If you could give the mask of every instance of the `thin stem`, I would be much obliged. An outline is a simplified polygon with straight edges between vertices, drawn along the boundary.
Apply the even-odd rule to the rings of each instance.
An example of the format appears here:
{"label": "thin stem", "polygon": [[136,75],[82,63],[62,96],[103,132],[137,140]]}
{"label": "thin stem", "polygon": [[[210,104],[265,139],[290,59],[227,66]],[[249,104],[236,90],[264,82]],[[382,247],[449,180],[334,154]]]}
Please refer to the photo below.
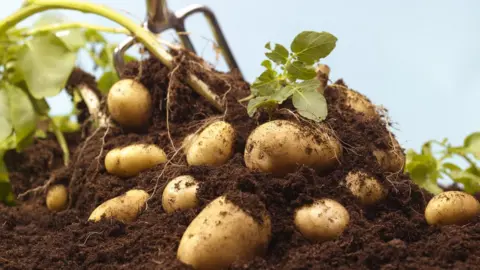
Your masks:
{"label": "thin stem", "polygon": [[30,30],[26,30],[29,28],[16,29],[8,34],[20,34],[24,36],[30,36],[44,33],[45,32],[53,32],[80,28],[93,30],[97,31],[118,34],[125,34],[127,35],[131,33],[123,28],[115,28],[96,25],[85,23],[75,22],[70,23],[54,24],[38,27]]}
{"label": "thin stem", "polygon": [[[30,0],[28,5],[21,8],[16,12],[0,22],[0,33],[4,33],[9,29],[13,27],[23,20],[37,13],[52,9],[62,9],[73,10],[82,12],[95,14],[111,20],[121,25],[134,35],[138,41],[142,43],[146,48],[166,66],[171,70],[173,67],[173,58],[169,53],[162,49],[161,45],[154,34],[131,20],[125,16],[116,12],[105,6],[78,0],[72,0],[68,1],[60,0]],[[223,103],[220,99],[206,84],[193,74],[189,74],[187,78],[187,83],[200,95],[207,99],[214,106],[223,113],[224,109]]]}
{"label": "thin stem", "polygon": [[241,103],[247,101],[248,101],[254,98],[255,96],[252,94],[250,94],[250,95],[246,97],[239,100],[237,101]]}
{"label": "thin stem", "polygon": [[59,128],[54,122],[53,119],[50,118],[50,123],[53,129],[55,135],[60,145],[63,152],[63,155],[64,165],[67,166],[69,162],[70,158],[70,154],[69,150],[68,145],[62,132]]}

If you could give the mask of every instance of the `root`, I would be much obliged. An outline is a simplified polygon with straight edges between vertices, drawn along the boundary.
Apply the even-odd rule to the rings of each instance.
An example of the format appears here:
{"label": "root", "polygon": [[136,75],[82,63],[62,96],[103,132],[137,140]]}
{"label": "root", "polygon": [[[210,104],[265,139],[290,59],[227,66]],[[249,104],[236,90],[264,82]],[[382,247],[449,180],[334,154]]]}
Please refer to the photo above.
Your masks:
{"label": "root", "polygon": [[167,89],[166,111],[166,118],[167,134],[171,144],[174,151],[176,151],[176,148],[171,135],[170,128],[169,116],[170,110],[171,94],[173,90],[172,87],[174,79],[176,79],[175,75],[178,70],[182,64],[184,60],[185,56],[182,56],[179,63],[174,67],[172,71],[169,75],[169,85]]}
{"label": "root", "polygon": [[85,141],[73,165],[74,170],[72,174],[71,180],[69,184],[68,190],[70,191],[69,194],[69,203],[68,208],[71,208],[73,201],[73,187],[76,181],[77,177],[77,171],[78,173],[77,166],[78,162],[81,157],[83,157],[83,152],[85,151],[86,147],[91,139],[97,135],[98,131],[103,127],[99,126],[94,131]]}
{"label": "root", "polygon": [[102,137],[102,145],[101,145],[99,154],[93,159],[95,160],[96,158],[97,162],[97,166],[93,176],[92,175],[92,179],[95,179],[99,171],[100,167],[100,159],[103,153],[105,144],[106,143],[105,140],[106,136],[107,136],[110,129],[110,125],[107,125],[106,131],[105,132]]}
{"label": "root", "polygon": [[100,235],[103,234],[103,231],[99,232],[90,232],[87,234],[85,239],[83,243],[78,245],[79,246],[85,247],[87,242],[88,242],[88,240],[91,236],[96,234]]}
{"label": "root", "polygon": [[39,193],[43,193],[51,184],[55,182],[56,178],[55,174],[52,173],[48,180],[41,186],[31,189],[28,190],[18,195],[17,199],[21,199],[26,196],[32,193],[35,195],[36,195]]}

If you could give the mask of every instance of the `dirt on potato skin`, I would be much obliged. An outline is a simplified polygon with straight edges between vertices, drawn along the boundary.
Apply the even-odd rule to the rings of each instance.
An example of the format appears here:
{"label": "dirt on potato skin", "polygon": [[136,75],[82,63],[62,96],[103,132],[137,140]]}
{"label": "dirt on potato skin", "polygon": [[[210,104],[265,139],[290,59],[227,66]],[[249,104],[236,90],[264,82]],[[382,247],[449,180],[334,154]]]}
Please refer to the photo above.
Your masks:
{"label": "dirt on potato skin", "polygon": [[[180,55],[175,58],[183,64],[172,78],[168,69],[154,59],[143,61],[139,76],[139,62],[130,62],[123,77],[138,78],[152,92],[154,111],[149,126],[143,130],[127,130],[113,126],[75,135],[70,141],[73,156],[71,164],[63,169],[60,148],[53,137],[38,141],[23,153],[10,152],[7,156],[7,164],[16,194],[41,185],[54,173],[56,182],[67,184],[74,195],[70,209],[57,213],[50,213],[46,208],[43,194],[28,196],[14,207],[0,206],[0,269],[191,269],[176,259],[176,251],[183,233],[189,224],[205,205],[219,196],[225,195],[258,220],[262,202],[270,214],[272,225],[272,238],[266,255],[247,262],[238,260],[230,269],[473,269],[480,263],[480,218],[464,226],[428,227],[423,215],[426,204],[432,196],[415,185],[406,175],[385,172],[376,164],[371,145],[388,150],[390,137],[384,120],[377,118],[368,120],[343,105],[340,87],[328,87],[325,92],[329,107],[329,114],[325,123],[332,128],[344,147],[340,165],[327,173],[320,174],[306,167],[283,177],[275,177],[268,174],[248,171],[244,163],[244,149],[247,136],[257,125],[269,120],[265,114],[250,119],[244,107],[235,100],[248,96],[249,86],[236,75],[206,71],[195,58]],[[170,126],[171,136],[177,149],[186,135],[214,119],[223,119],[233,125],[238,133],[234,155],[227,164],[217,167],[188,167],[183,156],[175,153],[167,133],[165,117],[166,93],[169,84],[173,92],[170,97]],[[350,224],[338,239],[321,243],[310,243],[294,228],[293,217],[296,208],[313,202],[315,198],[331,198],[343,204],[350,213]],[[174,166],[159,165],[130,178],[122,178],[107,174],[103,162],[108,150],[135,142],[154,143],[164,148],[169,157],[173,158]],[[111,220],[105,220],[97,223],[87,222],[88,216],[102,202],[122,194],[132,188],[140,188],[154,194],[146,209],[135,222],[124,224]],[[167,215],[161,205],[162,190],[168,181],[183,174],[191,174],[199,183],[198,195],[199,207]],[[383,202],[371,207],[362,207],[341,182],[351,170],[362,170],[377,178],[388,190],[388,195]],[[223,117],[209,104],[195,93],[181,80],[187,72],[193,72],[206,81],[217,94],[222,95],[228,92],[228,111]],[[274,116],[278,119],[293,119],[290,113],[282,111]],[[337,85],[344,85],[343,81],[336,81]]]}

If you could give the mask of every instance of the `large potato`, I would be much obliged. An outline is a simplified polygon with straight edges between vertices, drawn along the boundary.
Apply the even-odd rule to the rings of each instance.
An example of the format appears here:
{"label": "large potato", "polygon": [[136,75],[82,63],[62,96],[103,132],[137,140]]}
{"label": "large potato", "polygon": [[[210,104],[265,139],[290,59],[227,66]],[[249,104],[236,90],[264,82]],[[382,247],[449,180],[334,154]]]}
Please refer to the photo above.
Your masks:
{"label": "large potato", "polygon": [[263,216],[263,222],[261,225],[249,215],[237,206],[223,196],[216,199],[206,206],[198,216],[193,220],[184,233],[177,252],[178,259],[184,263],[191,266],[196,269],[221,269],[228,268],[234,261],[239,260],[245,261],[253,259],[256,256],[261,256],[266,252],[271,234],[271,221],[266,212]]}
{"label": "large potato", "polygon": [[153,167],[159,164],[167,162],[167,156],[163,150],[154,144],[134,144],[121,148],[115,148],[108,152],[105,158],[105,166],[107,171],[111,174],[123,177],[128,177],[136,175],[140,172]]}
{"label": "large potato", "polygon": [[193,208],[198,205],[197,195],[198,183],[192,176],[188,175],[183,175],[175,178],[168,183],[165,188],[163,192],[162,199],[162,204],[163,208],[167,213],[171,213],[177,210],[181,210]]}
{"label": "large potato", "polygon": [[375,106],[363,95],[360,93],[354,90],[350,89],[344,89],[343,93],[345,98],[346,105],[356,112],[359,113],[363,114],[365,117],[370,118],[377,116],[378,116]]}
{"label": "large potato", "polygon": [[307,205],[302,207],[295,212],[294,223],[303,236],[312,241],[319,242],[331,240],[336,238],[341,235],[349,223],[350,219],[348,211],[339,203],[331,199],[320,199],[315,201],[312,205]]}
{"label": "large potato", "polygon": [[479,214],[480,208],[479,202],[471,195],[460,191],[446,191],[434,196],[429,202],[425,210],[425,218],[429,225],[450,225],[452,224],[463,225],[467,223]]}
{"label": "large potato", "polygon": [[342,154],[342,146],[331,130],[322,124],[318,125],[318,130],[313,130],[307,126],[301,126],[290,121],[284,120],[274,120],[266,123],[256,128],[250,135],[247,140],[244,157],[246,165],[249,169],[267,172],[280,176],[293,172],[301,165],[305,165],[311,167],[320,171],[328,169],[337,164]]}
{"label": "large potato", "polygon": [[382,185],[376,178],[370,176],[364,172],[356,171],[358,172],[349,172],[345,179],[346,185],[355,197],[357,197],[361,204],[366,205],[372,205],[384,199],[387,195],[387,191]]}
{"label": "large potato", "polygon": [[134,221],[142,210],[149,196],[148,193],[142,190],[134,189],[128,191],[124,194],[106,201],[97,207],[90,215],[89,220],[97,222],[104,218],[108,219],[111,218],[118,220],[125,223],[129,222]]}
{"label": "large potato", "polygon": [[187,161],[189,165],[194,166],[202,165],[215,166],[224,164],[232,157],[233,153],[236,133],[233,127],[228,123],[224,121],[218,121],[209,125],[197,135],[191,135],[187,136],[183,144],[185,149]]}
{"label": "large potato", "polygon": [[117,82],[110,88],[107,99],[107,105],[111,117],[122,126],[132,128],[136,128],[144,126],[147,124],[152,112],[152,102],[150,93],[141,83],[131,79],[122,79]]}
{"label": "large potato", "polygon": [[49,188],[46,195],[46,202],[47,208],[51,211],[56,212],[61,211],[66,209],[67,205],[68,197],[68,193],[67,189],[64,185],[58,184],[60,185],[55,185]]}

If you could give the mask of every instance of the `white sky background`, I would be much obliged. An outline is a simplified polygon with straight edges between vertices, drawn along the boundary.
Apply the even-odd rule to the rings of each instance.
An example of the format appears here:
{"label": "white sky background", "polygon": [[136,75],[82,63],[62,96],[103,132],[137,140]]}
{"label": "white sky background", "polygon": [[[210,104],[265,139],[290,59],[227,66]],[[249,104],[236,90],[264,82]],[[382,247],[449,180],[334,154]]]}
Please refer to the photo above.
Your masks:
{"label": "white sky background", "polygon": [[[263,71],[260,64],[264,57],[264,44],[268,41],[277,42],[288,46],[295,35],[304,30],[327,31],[338,37],[337,48],[323,61],[332,68],[331,76],[333,80],[343,77],[348,85],[368,96],[374,103],[383,105],[389,109],[391,118],[397,123],[399,141],[405,147],[418,149],[425,140],[447,137],[455,143],[460,143],[467,134],[480,130],[480,112],[480,32],[480,1],[465,1],[414,0],[400,1],[347,1],[299,0],[295,1],[279,0],[176,0],[168,2],[171,9],[177,9],[190,4],[206,4],[214,10],[236,58],[247,80],[251,82]],[[145,17],[145,2],[141,0],[93,0],[128,13],[140,22]],[[193,33],[193,40],[198,51],[209,45],[201,36],[211,37],[210,31],[204,19],[197,14],[188,21],[187,30]],[[72,20],[114,26],[114,24],[95,16],[72,12],[66,12]],[[22,4],[20,0],[11,1],[1,0],[0,18],[4,18]],[[49,100],[54,113],[66,113],[71,109],[64,97]],[[204,56],[213,61],[210,47],[206,47]],[[119,42],[122,37],[116,36],[112,40]]]}

